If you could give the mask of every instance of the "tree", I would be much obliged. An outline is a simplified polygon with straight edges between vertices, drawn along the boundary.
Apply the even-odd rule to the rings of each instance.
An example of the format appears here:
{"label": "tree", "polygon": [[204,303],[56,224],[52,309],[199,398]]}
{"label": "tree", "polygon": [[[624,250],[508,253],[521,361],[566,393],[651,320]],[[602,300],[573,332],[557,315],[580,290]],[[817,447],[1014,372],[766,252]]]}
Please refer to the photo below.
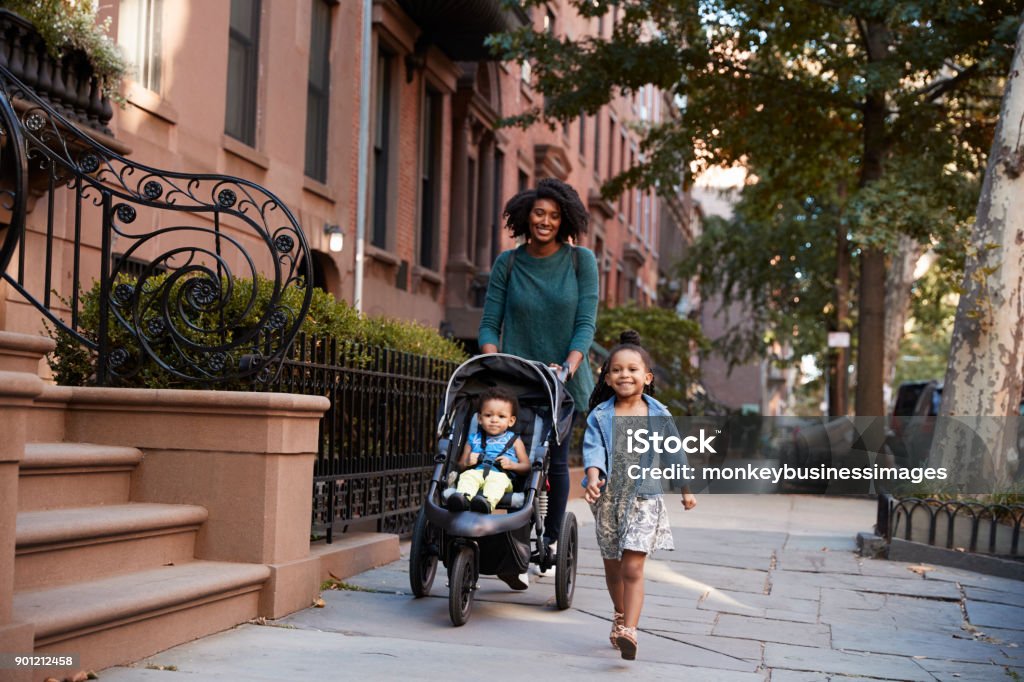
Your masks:
{"label": "tree", "polygon": [[[857,414],[882,415],[887,260],[899,252],[901,233],[922,244],[943,238],[924,217],[955,209],[963,180],[979,172],[991,135],[999,98],[992,95],[992,83],[1004,73],[1019,19],[1014,1],[896,0],[572,0],[580,15],[596,17],[613,11],[617,19],[611,39],[561,39],[525,28],[493,39],[505,59],[529,60],[544,102],[510,121],[524,125],[539,119],[568,120],[583,111],[593,113],[618,92],[628,95],[651,83],[672,96],[679,114],[663,126],[646,128],[640,164],[608,182],[602,191],[613,196],[627,186],[672,187],[707,165],[746,164],[759,176],[761,219],[792,224],[808,201],[836,222],[831,226],[837,257],[847,248],[857,267]],[[749,239],[745,248],[752,254],[763,253],[766,242]],[[945,178],[959,187],[952,196],[938,191]],[[788,218],[764,215],[789,207]],[[832,265],[827,280],[842,281]]]}
{"label": "tree", "polygon": [[[1007,79],[999,121],[989,156],[985,179],[970,242],[963,288],[955,320],[940,417],[951,418],[939,420],[935,439],[940,461],[954,472],[953,479],[964,486],[967,493],[996,492],[1007,489],[1018,469],[1017,419],[991,418],[1016,415],[1024,383],[1024,25],[1017,33],[1016,50]],[[980,463],[975,458],[978,452],[971,444],[976,435],[989,452]]]}

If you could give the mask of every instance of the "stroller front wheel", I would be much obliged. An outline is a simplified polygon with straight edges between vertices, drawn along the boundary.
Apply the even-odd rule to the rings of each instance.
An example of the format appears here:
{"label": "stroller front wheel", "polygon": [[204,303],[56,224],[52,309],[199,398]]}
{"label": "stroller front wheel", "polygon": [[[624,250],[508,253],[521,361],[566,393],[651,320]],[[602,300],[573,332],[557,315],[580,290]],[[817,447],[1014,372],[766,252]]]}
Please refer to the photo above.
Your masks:
{"label": "stroller front wheel", "polygon": [[436,541],[437,529],[430,525],[426,517],[425,509],[421,509],[418,515],[414,526],[410,554],[409,578],[411,590],[416,598],[427,596],[430,592],[436,573],[438,559]]}
{"label": "stroller front wheel", "polygon": [[457,549],[455,557],[452,562],[449,583],[449,606],[450,618],[454,626],[462,626],[467,622],[470,616],[476,580],[473,549],[468,546],[462,546]]}
{"label": "stroller front wheel", "polygon": [[563,517],[559,535],[559,542],[555,561],[556,573],[555,577],[556,597],[556,604],[559,610],[564,610],[570,608],[572,604],[576,582],[578,547],[578,528],[574,513],[566,512]]}

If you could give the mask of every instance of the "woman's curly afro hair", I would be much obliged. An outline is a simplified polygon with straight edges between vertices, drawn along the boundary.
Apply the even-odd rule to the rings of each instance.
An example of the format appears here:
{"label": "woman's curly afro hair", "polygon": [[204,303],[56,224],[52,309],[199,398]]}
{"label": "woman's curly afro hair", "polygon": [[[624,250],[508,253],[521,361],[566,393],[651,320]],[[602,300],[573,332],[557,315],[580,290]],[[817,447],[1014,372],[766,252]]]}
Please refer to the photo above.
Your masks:
{"label": "woman's curly afro hair", "polygon": [[537,199],[550,199],[558,204],[561,215],[561,224],[556,238],[560,242],[565,242],[570,239],[577,240],[580,234],[588,229],[589,215],[577,191],[567,183],[554,178],[545,178],[538,182],[536,188],[521,191],[510,199],[505,205],[503,216],[505,227],[511,231],[513,237],[525,236],[529,240],[529,216]]}

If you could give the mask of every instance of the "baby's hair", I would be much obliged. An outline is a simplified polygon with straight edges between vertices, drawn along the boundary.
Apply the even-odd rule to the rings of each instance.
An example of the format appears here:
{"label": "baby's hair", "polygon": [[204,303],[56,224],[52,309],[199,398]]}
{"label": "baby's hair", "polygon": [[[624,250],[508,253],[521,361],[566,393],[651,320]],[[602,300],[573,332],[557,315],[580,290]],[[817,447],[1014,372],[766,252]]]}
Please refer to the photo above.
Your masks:
{"label": "baby's hair", "polygon": [[510,230],[513,237],[525,236],[529,239],[529,217],[537,199],[551,199],[558,205],[561,216],[561,223],[556,237],[559,242],[567,242],[570,238],[576,240],[582,232],[587,230],[589,215],[585,206],[576,190],[568,184],[555,178],[545,178],[538,182],[536,188],[524,190],[516,194],[506,203],[503,213],[506,228]]}
{"label": "baby's hair", "polygon": [[491,387],[482,392],[478,399],[478,412],[482,410],[486,402],[491,400],[495,400],[509,403],[511,407],[512,416],[518,416],[519,403],[516,397],[510,390],[500,387]]}
{"label": "baby's hair", "polygon": [[[601,368],[597,383],[591,395],[588,409],[592,410],[598,405],[606,401],[614,395],[614,390],[606,383],[605,379],[611,361],[618,352],[624,350],[630,350],[639,354],[648,372],[653,372],[653,362],[647,350],[641,345],[639,333],[634,330],[626,330],[620,334],[619,343],[612,348]],[[643,392],[651,396],[655,396],[653,378],[651,383],[644,387]]]}

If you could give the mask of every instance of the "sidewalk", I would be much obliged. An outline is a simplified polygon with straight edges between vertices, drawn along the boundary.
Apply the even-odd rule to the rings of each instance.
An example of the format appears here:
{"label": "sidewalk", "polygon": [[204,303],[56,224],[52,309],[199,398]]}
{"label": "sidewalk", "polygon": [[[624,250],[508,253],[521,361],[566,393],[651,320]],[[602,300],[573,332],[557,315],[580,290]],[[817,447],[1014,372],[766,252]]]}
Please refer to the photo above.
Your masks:
{"label": "sidewalk", "polygon": [[638,661],[624,662],[607,643],[611,607],[604,586],[589,510],[578,500],[569,504],[581,523],[580,571],[572,610],[555,611],[553,577],[534,578],[529,591],[516,594],[494,578],[482,578],[469,624],[455,629],[448,620],[446,577],[441,565],[430,599],[411,598],[405,560],[348,579],[354,590],[324,592],[325,609],[308,609],[268,626],[248,625],[172,649],[128,667],[108,669],[99,675],[104,682],[203,682],[210,680],[487,679],[509,677],[590,681],[595,675],[717,682],[814,682],[862,679],[967,682],[1024,679],[1024,583],[962,571],[859,558],[853,551],[856,532],[870,530],[875,515],[875,501],[797,496],[702,495],[695,511],[684,512],[676,497],[669,498],[677,551],[663,553],[647,563],[647,597],[642,618]]}

